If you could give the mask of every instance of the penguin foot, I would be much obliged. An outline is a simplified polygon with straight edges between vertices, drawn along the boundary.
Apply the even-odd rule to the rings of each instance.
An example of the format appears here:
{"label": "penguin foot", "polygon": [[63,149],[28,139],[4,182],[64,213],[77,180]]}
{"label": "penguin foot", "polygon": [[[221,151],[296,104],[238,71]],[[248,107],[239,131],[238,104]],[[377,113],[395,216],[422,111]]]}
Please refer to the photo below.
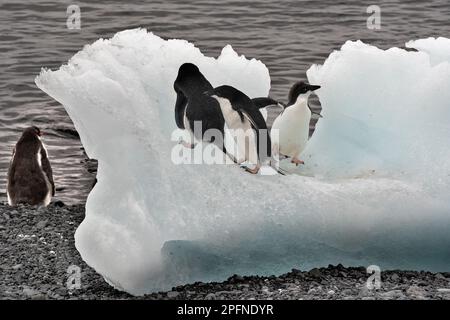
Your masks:
{"label": "penguin foot", "polygon": [[257,165],[252,169],[246,166],[240,166],[243,168],[248,172],[252,174],[256,174],[258,173],[260,169],[260,165],[259,164]]}
{"label": "penguin foot", "polygon": [[248,172],[252,174],[257,174],[259,171],[260,167],[258,166],[253,169],[251,169],[247,167],[246,170]]}
{"label": "penguin foot", "polygon": [[186,148],[190,149],[194,149],[196,145],[191,143],[189,143],[185,141],[180,141],[179,143],[183,145]]}
{"label": "penguin foot", "polygon": [[292,157],[291,163],[294,163],[297,167],[299,164],[303,164],[304,166],[304,161],[300,160],[295,157],[293,159]]}

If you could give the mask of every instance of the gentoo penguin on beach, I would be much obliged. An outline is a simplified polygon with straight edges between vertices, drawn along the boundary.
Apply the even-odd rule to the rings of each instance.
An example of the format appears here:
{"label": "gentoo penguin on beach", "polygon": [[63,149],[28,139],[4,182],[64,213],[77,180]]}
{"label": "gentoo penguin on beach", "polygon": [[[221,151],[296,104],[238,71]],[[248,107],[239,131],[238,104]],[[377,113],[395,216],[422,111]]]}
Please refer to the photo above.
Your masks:
{"label": "gentoo penguin on beach", "polygon": [[[245,168],[252,173],[257,173],[259,169],[259,157],[263,150],[259,150],[260,137],[255,130],[268,130],[264,119],[249,97],[235,88],[228,86],[222,86],[214,89],[207,79],[203,76],[198,67],[191,63],[185,63],[179,68],[178,75],[174,83],[174,89],[177,95],[175,107],[175,118],[178,128],[188,130],[191,136],[191,142],[182,142],[186,147],[193,148],[195,140],[204,141],[206,131],[211,129],[218,130],[222,136],[221,142],[216,141],[208,135],[206,142],[214,143],[236,163],[248,161],[254,164],[253,168]],[[250,138],[243,141],[248,141],[247,146],[238,145],[238,149],[248,151],[243,153],[242,159],[236,159],[234,152],[228,152],[225,146],[225,127],[232,130],[242,129],[245,133],[249,128]],[[271,150],[269,133],[265,132],[268,148],[264,147],[270,155]],[[201,122],[202,130],[198,133],[194,126],[195,122]]]}
{"label": "gentoo penguin on beach", "polygon": [[306,146],[309,136],[309,127],[312,113],[308,103],[308,98],[312,92],[320,88],[318,85],[311,85],[302,81],[294,84],[289,93],[289,101],[282,113],[276,118],[271,128],[272,148],[272,152],[276,155],[290,157],[292,163],[297,165],[305,163],[298,158]]}
{"label": "gentoo penguin on beach", "polygon": [[7,183],[7,195],[9,205],[25,204],[41,206],[47,206],[50,202],[55,193],[55,188],[53,179],[52,170],[45,147],[40,138],[42,134],[39,128],[34,126],[25,129],[14,149],[12,158],[8,172]]}

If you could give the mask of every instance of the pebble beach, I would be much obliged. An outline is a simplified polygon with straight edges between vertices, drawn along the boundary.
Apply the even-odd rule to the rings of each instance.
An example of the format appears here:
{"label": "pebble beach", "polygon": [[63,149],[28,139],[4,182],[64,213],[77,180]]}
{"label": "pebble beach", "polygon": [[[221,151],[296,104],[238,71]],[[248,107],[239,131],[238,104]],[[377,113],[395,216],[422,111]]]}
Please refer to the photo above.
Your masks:
{"label": "pebble beach", "polygon": [[[351,300],[450,300],[450,273],[438,273],[397,270],[382,271],[380,288],[370,290],[367,286],[368,275],[365,267],[345,267],[341,265],[318,268],[306,271],[294,269],[289,273],[267,277],[235,275],[223,282],[203,283],[195,283],[177,287],[167,292],[160,292],[138,297],[116,290],[107,284],[100,275],[84,263],[75,247],[74,234],[78,226],[84,218],[85,209],[83,205],[67,206],[59,200],[46,207],[38,209],[26,206],[11,207],[6,204],[0,204],[0,299],[30,299],[34,300],[63,299],[101,300],[138,299],[156,300],[175,299],[183,300],[210,299],[226,300],[238,299]],[[68,289],[67,282],[70,276],[68,269],[71,265],[81,268],[81,287],[77,289]]]}

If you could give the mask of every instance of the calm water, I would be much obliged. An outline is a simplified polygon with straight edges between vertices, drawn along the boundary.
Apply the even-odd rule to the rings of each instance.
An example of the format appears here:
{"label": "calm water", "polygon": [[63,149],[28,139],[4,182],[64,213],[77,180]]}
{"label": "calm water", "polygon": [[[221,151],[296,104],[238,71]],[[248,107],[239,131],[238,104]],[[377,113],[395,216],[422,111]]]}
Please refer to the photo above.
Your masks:
{"label": "calm water", "polygon": [[[23,128],[33,124],[40,126],[47,134],[45,138],[53,168],[58,191],[57,198],[69,203],[84,202],[93,180],[92,165],[86,162],[82,147],[76,135],[72,134],[73,126],[63,107],[41,92],[34,84],[34,79],[42,67],[57,68],[85,45],[101,37],[106,38],[121,30],[138,27],[144,27],[165,38],[182,38],[194,42],[205,54],[217,56],[224,45],[231,44],[239,53],[260,59],[269,67],[272,78],[272,96],[285,100],[289,86],[295,81],[305,78],[305,72],[312,63],[321,63],[333,49],[337,49],[347,40],[361,39],[384,48],[403,45],[407,40],[432,36],[450,36],[450,0],[420,1],[342,1],[336,0],[308,1],[301,0],[281,1],[268,0],[246,1],[227,0],[219,1],[150,1],[110,1],[100,0],[93,4],[86,1],[53,0],[13,1],[0,0],[0,201],[5,201],[6,174],[12,149]],[[81,7],[82,30],[67,30],[66,25],[66,7],[74,3]],[[366,26],[366,8],[371,4],[378,4],[381,8],[382,27],[380,31],[369,30]]]}

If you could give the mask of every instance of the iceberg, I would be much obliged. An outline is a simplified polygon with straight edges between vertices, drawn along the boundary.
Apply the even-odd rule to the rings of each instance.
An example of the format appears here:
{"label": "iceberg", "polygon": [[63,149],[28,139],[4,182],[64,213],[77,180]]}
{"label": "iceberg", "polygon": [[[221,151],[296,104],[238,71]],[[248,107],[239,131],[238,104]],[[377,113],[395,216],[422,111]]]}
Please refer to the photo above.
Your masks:
{"label": "iceberg", "polygon": [[[218,58],[206,57],[194,45],[183,40],[164,40],[144,29],[118,32],[113,38],[88,45],[57,71],[43,70],[36,80],[38,87],[64,105],[79,134],[88,156],[99,161],[97,184],[88,197],[85,218],[75,233],[76,246],[83,259],[116,288],[137,295],[167,289],[187,282],[223,280],[233,274],[280,274],[295,267],[304,269],[338,263],[350,265],[379,265],[382,269],[393,268],[440,271],[450,271],[450,88],[449,38],[410,41],[407,45],[419,51],[413,52],[395,48],[383,50],[359,41],[345,43],[340,50],[331,53],[323,65],[312,66],[307,73],[310,82],[322,86],[318,93],[323,110],[315,132],[302,156],[307,165],[296,169],[283,162],[290,175],[249,175],[234,165],[187,164],[173,162],[173,152],[179,147],[174,116],[175,93],[173,87],[179,66],[186,62],[195,63],[213,86],[227,84],[238,88],[251,97],[267,96],[270,89],[270,73],[261,61],[240,56],[228,45]],[[206,150],[207,146],[199,145],[184,157]]]}

